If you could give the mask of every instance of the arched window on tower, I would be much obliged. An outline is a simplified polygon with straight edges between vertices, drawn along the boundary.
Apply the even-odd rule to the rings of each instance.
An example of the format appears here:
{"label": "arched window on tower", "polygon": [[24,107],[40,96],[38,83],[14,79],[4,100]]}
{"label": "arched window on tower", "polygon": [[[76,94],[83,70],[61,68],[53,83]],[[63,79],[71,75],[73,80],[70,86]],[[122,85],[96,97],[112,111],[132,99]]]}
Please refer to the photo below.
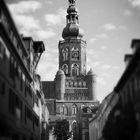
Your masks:
{"label": "arched window on tower", "polygon": [[72,115],[76,115],[77,111],[77,109],[76,105],[73,105],[72,108]]}
{"label": "arched window on tower", "polygon": [[60,114],[63,114],[63,106],[60,106]]}
{"label": "arched window on tower", "polygon": [[65,64],[62,66],[62,70],[63,70],[65,74],[68,74],[68,66],[69,65]]}
{"label": "arched window on tower", "polygon": [[79,65],[77,64],[72,64],[72,76],[79,76],[80,72],[79,71]]}
{"label": "arched window on tower", "polygon": [[79,49],[77,48],[72,48],[72,60],[79,60]]}
{"label": "arched window on tower", "polygon": [[64,105],[64,115],[67,115],[68,113],[68,109],[66,105]]}
{"label": "arched window on tower", "polygon": [[68,49],[67,48],[63,48],[62,51],[63,61],[69,60],[68,59]]}

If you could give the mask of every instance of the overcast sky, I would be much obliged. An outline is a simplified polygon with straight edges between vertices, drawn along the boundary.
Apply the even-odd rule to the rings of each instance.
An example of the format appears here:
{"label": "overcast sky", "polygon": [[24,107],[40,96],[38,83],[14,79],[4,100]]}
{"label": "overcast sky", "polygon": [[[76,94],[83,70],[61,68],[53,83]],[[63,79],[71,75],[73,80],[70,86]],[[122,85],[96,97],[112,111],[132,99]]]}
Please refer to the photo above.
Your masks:
{"label": "overcast sky", "polygon": [[[140,0],[77,0],[77,7],[79,11],[79,16],[80,26],[84,31],[84,38],[87,42],[87,71],[92,68],[96,76],[96,92],[97,96],[100,101],[108,94],[112,91],[115,86],[120,78],[125,68],[124,57],[125,53],[131,53],[131,40],[134,38],[140,38]],[[38,72],[41,76],[41,80],[46,80],[53,81],[58,68],[58,43],[61,38],[62,31],[66,24],[65,22],[66,10],[68,6],[67,0],[6,0],[7,2],[15,22],[18,28],[20,33],[24,34],[24,36],[32,36],[34,40],[43,40],[45,44],[46,51],[42,55],[40,62],[38,66]]]}

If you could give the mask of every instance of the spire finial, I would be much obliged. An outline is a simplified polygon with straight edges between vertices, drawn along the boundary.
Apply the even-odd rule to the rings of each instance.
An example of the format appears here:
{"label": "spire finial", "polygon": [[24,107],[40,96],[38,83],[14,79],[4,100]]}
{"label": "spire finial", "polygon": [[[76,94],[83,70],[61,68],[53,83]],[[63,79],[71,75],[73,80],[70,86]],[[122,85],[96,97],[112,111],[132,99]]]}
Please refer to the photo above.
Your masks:
{"label": "spire finial", "polygon": [[68,16],[67,14],[66,19],[66,26],[63,31],[62,36],[64,39],[68,37],[74,37],[74,38],[76,37],[81,38],[83,37],[83,33],[79,26],[79,20],[78,11],[76,7],[76,0],[68,0],[69,4],[67,11]]}
{"label": "spire finial", "polygon": [[76,2],[76,0],[68,0],[70,4],[75,4]]}

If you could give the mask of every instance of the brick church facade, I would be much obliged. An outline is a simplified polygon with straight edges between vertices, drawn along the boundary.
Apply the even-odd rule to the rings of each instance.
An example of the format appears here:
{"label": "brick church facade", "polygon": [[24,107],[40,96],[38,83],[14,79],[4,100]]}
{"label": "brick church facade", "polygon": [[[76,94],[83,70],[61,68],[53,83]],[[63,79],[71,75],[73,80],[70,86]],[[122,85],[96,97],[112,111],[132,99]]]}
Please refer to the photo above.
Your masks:
{"label": "brick church facade", "polygon": [[[86,68],[86,42],[83,38],[83,34],[82,31],[79,26],[79,17],[78,12],[76,6],[76,0],[69,0],[69,5],[67,10],[66,21],[66,26],[63,30],[62,34],[63,40],[60,40],[58,45],[59,53],[59,69],[56,74],[55,77],[54,81],[44,81],[42,82],[43,88],[46,98],[46,103],[48,106],[49,111],[50,109],[50,115],[66,118],[72,124],[76,119],[76,115],[80,109],[84,106],[96,106],[100,103],[96,100],[95,87],[95,76],[91,68],[87,73]],[[53,108],[52,106],[53,103]]]}

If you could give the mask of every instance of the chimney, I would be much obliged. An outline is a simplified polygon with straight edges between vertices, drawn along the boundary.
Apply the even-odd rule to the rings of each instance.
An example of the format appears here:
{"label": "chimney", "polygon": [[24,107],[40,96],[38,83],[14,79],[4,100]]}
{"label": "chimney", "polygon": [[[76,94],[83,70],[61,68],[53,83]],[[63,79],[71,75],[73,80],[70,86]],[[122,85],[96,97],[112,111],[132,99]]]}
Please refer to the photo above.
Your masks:
{"label": "chimney", "polygon": [[129,64],[133,56],[132,54],[126,54],[124,58],[124,59],[126,66],[126,68]]}
{"label": "chimney", "polygon": [[134,54],[140,47],[140,39],[133,39],[132,42],[131,47],[133,51]]}

